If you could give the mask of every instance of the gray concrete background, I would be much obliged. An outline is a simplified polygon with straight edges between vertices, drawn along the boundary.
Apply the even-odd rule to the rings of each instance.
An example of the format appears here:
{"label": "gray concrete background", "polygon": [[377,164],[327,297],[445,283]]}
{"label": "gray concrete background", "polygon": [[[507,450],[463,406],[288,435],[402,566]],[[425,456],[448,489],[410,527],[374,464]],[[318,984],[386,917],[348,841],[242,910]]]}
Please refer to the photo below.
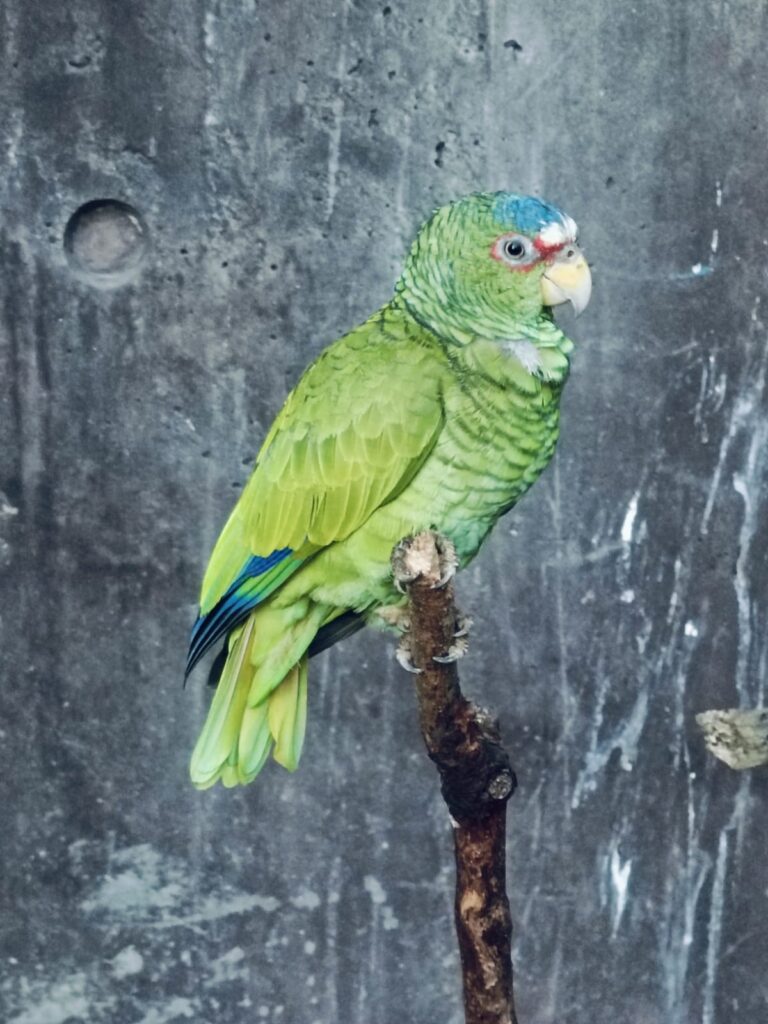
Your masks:
{"label": "gray concrete background", "polygon": [[[247,791],[194,793],[185,766],[209,697],[200,682],[180,689],[187,636],[204,561],[273,416],[304,365],[321,347],[387,299],[413,230],[434,205],[477,187],[540,192],[575,216],[596,271],[593,305],[571,329],[577,345],[557,460],[460,581],[461,604],[479,621],[463,674],[467,690],[498,709],[521,781],[512,806],[509,855],[521,1024],[763,1024],[768,1017],[766,770],[739,776],[706,756],[692,719],[698,709],[758,703],[768,670],[766,327],[768,70],[765,61],[767,4],[753,0],[626,3],[476,0],[300,3],[293,0],[74,0],[69,4],[3,0],[0,126],[2,432],[0,518],[2,622],[0,1017],[12,1024],[241,1024],[429,1024],[462,1020],[451,915],[451,838],[433,774],[420,746],[410,686],[381,636],[359,635],[313,663],[307,748],[297,776],[270,767]],[[144,219],[151,245],[140,271],[110,290],[73,271],[62,246],[67,219],[82,203],[105,196],[129,202]]]}

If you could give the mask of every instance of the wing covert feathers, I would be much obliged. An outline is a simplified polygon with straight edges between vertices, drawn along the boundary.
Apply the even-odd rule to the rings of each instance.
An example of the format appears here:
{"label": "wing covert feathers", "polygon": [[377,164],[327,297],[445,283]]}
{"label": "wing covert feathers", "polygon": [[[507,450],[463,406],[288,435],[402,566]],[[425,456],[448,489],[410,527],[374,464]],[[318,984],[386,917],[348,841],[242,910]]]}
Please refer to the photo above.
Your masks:
{"label": "wing covert feathers", "polygon": [[258,463],[242,497],[245,534],[252,552],[262,555],[286,546],[296,550],[307,544],[315,550],[350,536],[381,505],[393,499],[406,486],[434,446],[444,420],[432,350],[381,343],[361,356],[344,338],[329,349],[310,367],[286,402],[259,455]]}
{"label": "wing covert feathers", "polygon": [[[434,447],[445,421],[440,388],[446,360],[432,345],[409,336],[405,326],[388,322],[380,315],[328,348],[308,369],[286,401],[267,436],[250,479],[219,537],[205,574],[201,594],[201,611],[191,665],[223,631],[228,631],[228,654],[204,727],[192,755],[190,774],[195,787],[207,788],[220,779],[226,787],[250,782],[270,755],[291,771],[297,766],[305,734],[307,698],[307,653],[319,629],[345,611],[302,600],[277,608],[270,596],[321,549],[350,536],[382,505],[394,499],[409,484]],[[344,632],[354,631],[343,619]]]}

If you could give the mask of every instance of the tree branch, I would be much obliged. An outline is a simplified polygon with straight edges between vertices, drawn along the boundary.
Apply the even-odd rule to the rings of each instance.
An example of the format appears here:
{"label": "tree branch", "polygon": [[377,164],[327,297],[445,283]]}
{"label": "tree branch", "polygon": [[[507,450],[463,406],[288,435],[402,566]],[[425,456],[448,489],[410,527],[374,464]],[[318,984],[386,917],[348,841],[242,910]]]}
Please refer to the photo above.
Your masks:
{"label": "tree branch", "polygon": [[425,532],[401,541],[393,551],[392,562],[395,581],[408,592],[410,600],[410,659],[417,672],[415,679],[422,734],[429,754],[440,774],[442,793],[453,820],[456,867],[455,919],[462,967],[466,1024],[517,1024],[513,1000],[511,950],[511,920],[505,885],[506,803],[517,784],[495,722],[487,712],[467,701],[462,695],[455,663],[436,662],[455,644],[458,620],[452,583],[444,580],[455,571],[456,561],[452,545],[437,533]]}

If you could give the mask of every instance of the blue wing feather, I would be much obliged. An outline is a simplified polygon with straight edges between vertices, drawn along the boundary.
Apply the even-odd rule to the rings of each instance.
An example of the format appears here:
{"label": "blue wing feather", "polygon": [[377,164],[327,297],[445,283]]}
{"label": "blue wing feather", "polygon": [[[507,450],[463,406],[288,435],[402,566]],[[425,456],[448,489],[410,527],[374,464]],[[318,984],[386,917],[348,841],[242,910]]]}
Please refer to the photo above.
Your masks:
{"label": "blue wing feather", "polygon": [[[225,593],[212,609],[204,615],[199,616],[192,629],[185,673],[185,679],[209,648],[243,621],[258,604],[265,599],[302,560],[289,558],[293,553],[291,547],[273,550],[267,557],[251,556]],[[279,566],[285,570],[276,574],[271,571]]]}

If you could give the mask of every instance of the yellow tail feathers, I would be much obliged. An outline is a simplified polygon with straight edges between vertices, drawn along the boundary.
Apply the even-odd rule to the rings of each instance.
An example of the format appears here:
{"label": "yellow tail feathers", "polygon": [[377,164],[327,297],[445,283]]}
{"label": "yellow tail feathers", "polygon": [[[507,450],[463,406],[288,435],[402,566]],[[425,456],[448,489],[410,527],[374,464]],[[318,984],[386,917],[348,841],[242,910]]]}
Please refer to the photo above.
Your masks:
{"label": "yellow tail feathers", "polygon": [[263,626],[274,625],[255,614],[229,636],[229,653],[204,726],[191,757],[189,778],[198,789],[207,789],[220,779],[226,787],[249,783],[256,777],[271,752],[276,761],[290,771],[295,770],[299,762],[305,734],[307,711],[307,657],[305,652],[318,627],[322,611],[313,609],[305,619],[292,622],[286,631],[284,622],[280,641],[274,645],[256,641],[264,634]]}
{"label": "yellow tail feathers", "polygon": [[266,702],[269,731],[275,740],[274,759],[289,771],[293,771],[297,768],[303,745],[306,726],[307,708],[307,657],[305,654],[288,674]]}

